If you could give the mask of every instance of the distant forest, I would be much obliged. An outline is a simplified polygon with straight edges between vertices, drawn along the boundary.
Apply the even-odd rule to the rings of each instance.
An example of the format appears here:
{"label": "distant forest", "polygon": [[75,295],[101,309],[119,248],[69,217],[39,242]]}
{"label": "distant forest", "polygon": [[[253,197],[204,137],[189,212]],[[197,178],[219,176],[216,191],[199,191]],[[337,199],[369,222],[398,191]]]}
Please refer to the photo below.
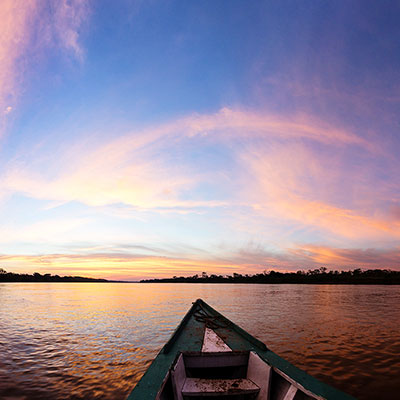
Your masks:
{"label": "distant forest", "polygon": [[4,269],[0,268],[0,282],[110,282],[104,279],[98,279],[90,278],[75,276],[63,276],[47,274],[41,274],[36,272],[32,275],[28,274],[19,274],[5,271]]}
{"label": "distant forest", "polygon": [[396,271],[385,269],[375,269],[363,270],[359,268],[354,270],[342,271],[333,270],[329,271],[324,267],[317,269],[305,271],[290,272],[286,273],[274,271],[265,271],[262,273],[252,275],[235,273],[232,275],[208,275],[205,271],[200,275],[197,274],[189,277],[175,276],[171,278],[142,280],[139,282],[146,283],[255,283],[304,284],[396,284],[400,284],[400,271]]}

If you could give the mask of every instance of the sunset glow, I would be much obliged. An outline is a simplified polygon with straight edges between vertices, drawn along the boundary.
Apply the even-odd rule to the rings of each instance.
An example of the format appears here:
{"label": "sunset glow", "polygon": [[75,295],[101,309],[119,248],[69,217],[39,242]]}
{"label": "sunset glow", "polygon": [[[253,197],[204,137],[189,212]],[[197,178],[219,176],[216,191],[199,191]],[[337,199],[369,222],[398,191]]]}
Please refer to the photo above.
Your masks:
{"label": "sunset glow", "polygon": [[390,3],[379,9],[375,2],[313,2],[304,7],[292,2],[139,2],[127,0],[106,4],[85,0],[3,0],[0,5],[0,245],[0,268],[19,273],[46,273],[130,280],[178,275],[252,273],[270,270],[294,271],[324,266],[330,269],[370,268],[400,269],[400,155],[399,122],[400,89],[399,6]]}

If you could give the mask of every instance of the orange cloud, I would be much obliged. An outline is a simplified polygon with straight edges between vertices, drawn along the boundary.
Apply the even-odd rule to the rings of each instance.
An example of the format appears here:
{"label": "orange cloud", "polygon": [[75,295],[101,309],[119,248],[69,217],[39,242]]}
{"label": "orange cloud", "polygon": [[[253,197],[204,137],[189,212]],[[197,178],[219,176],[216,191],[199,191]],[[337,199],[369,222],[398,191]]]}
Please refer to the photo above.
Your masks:
{"label": "orange cloud", "polygon": [[91,162],[79,159],[75,161],[73,171],[64,171],[54,179],[47,179],[39,174],[34,175],[25,169],[21,170],[17,168],[8,172],[3,181],[9,192],[20,192],[40,199],[60,201],[78,201],[91,206],[101,206],[121,203],[144,209],[161,208],[190,208],[206,206],[221,206],[222,202],[193,201],[180,201],[177,194],[185,188],[186,190],[192,186],[192,182],[189,176],[174,174],[169,171],[167,167],[146,161],[128,161],[123,158],[112,160],[108,157],[102,158],[93,154],[87,156]]}
{"label": "orange cloud", "polygon": [[320,228],[331,232],[335,234],[347,237],[352,239],[379,236],[386,234],[393,237],[400,237],[400,224],[395,221],[388,221],[358,214],[352,210],[337,207],[321,202],[309,200],[287,193],[282,193],[280,197],[275,197],[270,204],[262,206],[258,205],[256,209],[271,213],[271,208],[275,213],[279,213],[281,217],[294,220],[303,225]]}
{"label": "orange cloud", "polygon": [[309,245],[305,245],[300,247],[288,250],[294,258],[302,258],[310,265],[316,266],[321,265],[334,267],[359,268],[389,268],[400,269],[400,248],[380,249],[362,249],[340,248],[334,248],[326,246]]}
{"label": "orange cloud", "polygon": [[[395,238],[400,237],[400,224],[398,220],[391,218],[378,217],[374,205],[379,209],[381,198],[375,194],[376,186],[372,187],[362,178],[365,173],[365,165],[359,170],[349,170],[341,158],[341,152],[337,155],[333,152],[329,153],[329,158],[301,144],[272,145],[267,148],[262,146],[242,155],[243,163],[249,170],[254,179],[250,190],[253,207],[256,212],[268,217],[276,217],[295,223],[303,228],[323,230],[332,233],[337,237],[344,237],[352,239]],[[348,201],[353,207],[345,207],[340,204]]]}

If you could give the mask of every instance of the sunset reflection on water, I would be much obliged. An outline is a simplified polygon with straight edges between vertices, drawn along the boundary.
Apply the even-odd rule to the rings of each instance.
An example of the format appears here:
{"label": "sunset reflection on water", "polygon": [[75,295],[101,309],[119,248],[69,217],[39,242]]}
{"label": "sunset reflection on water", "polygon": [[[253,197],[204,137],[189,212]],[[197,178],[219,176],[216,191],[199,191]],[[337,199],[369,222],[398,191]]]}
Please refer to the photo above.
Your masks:
{"label": "sunset reflection on water", "polygon": [[14,283],[0,285],[0,343],[1,347],[0,368],[0,397],[14,397],[20,399],[124,399],[139,379],[196,298],[201,298],[267,344],[271,349],[314,376],[362,399],[374,399],[377,393],[387,399],[395,399],[400,388],[398,377],[400,373],[400,336],[398,330],[400,319],[400,287],[366,286],[278,285],[147,284],[62,283]]}

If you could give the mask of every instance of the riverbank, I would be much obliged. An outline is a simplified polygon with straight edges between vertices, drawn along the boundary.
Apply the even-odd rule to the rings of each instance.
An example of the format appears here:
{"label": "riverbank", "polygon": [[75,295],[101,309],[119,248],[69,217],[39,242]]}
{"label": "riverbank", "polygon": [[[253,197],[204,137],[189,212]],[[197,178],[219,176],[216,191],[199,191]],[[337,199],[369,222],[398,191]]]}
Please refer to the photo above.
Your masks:
{"label": "riverbank", "polygon": [[400,285],[400,271],[395,271],[384,269],[365,270],[357,269],[346,271],[328,271],[325,267],[307,271],[287,272],[287,273],[272,271],[268,271],[258,274],[250,275],[248,274],[244,275],[236,273],[232,275],[208,275],[204,271],[202,275],[197,275],[186,277],[181,276],[179,277],[175,276],[171,278],[154,279],[142,280],[141,283],[230,283],[285,284],[330,284],[335,285],[339,284],[384,285]]}
{"label": "riverbank", "polygon": [[36,272],[33,274],[22,274],[7,272],[3,269],[0,269],[0,282],[96,282],[98,283],[103,282],[108,283],[112,282],[105,279],[92,278],[76,276],[66,276],[52,275],[47,273],[42,275],[42,274]]}

